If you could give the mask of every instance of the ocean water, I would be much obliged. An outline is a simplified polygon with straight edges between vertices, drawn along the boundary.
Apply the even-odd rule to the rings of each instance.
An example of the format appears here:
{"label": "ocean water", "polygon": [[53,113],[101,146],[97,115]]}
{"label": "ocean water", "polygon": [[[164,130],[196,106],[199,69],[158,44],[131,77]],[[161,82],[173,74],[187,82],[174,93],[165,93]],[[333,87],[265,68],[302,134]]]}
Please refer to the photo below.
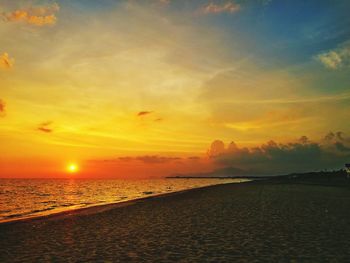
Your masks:
{"label": "ocean water", "polygon": [[218,184],[243,182],[245,179],[163,179],[141,180],[113,180],[91,179],[0,179],[0,222],[12,221],[17,219],[35,217],[81,208],[99,205],[115,203],[172,192]]}

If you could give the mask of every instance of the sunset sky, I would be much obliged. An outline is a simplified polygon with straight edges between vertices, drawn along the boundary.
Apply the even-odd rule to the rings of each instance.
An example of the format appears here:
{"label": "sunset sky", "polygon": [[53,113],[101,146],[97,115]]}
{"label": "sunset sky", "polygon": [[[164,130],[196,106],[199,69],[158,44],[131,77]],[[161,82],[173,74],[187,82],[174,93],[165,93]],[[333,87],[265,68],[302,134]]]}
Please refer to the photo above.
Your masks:
{"label": "sunset sky", "polygon": [[76,176],[86,177],[121,178],[156,177],[177,173],[226,172],[241,174],[273,174],[329,168],[340,168],[350,160],[350,0],[313,0],[307,1],[285,0],[132,0],[64,0],[50,1],[0,0],[0,177],[66,177],[72,163],[79,167]]}

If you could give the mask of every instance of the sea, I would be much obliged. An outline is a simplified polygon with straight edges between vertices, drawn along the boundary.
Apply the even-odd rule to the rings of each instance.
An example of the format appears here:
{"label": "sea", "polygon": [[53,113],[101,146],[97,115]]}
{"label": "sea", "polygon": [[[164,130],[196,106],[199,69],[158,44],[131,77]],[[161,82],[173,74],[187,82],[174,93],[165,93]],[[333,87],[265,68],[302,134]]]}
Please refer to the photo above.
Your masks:
{"label": "sea", "polygon": [[94,179],[0,179],[0,223],[27,218],[39,217],[61,212],[89,207],[124,202],[149,196],[153,196],[195,188],[203,187],[213,185],[231,183],[238,183],[246,181],[245,179],[219,179],[215,178],[193,179],[160,179],[138,180]]}

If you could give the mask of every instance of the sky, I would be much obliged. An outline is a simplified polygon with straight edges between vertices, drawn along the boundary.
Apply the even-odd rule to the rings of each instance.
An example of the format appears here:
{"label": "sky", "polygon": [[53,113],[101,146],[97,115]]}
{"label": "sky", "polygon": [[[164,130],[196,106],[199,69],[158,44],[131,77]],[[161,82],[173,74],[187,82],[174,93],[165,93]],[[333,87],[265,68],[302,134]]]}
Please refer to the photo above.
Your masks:
{"label": "sky", "polygon": [[101,1],[87,0],[27,1],[0,0],[0,173],[0,177],[69,177],[69,165],[76,164],[76,177],[119,178],[158,177],[175,174],[227,173],[238,174],[276,174],[341,168],[345,162],[350,162],[350,17],[348,13],[350,2],[346,0],[283,0],[105,0]]}

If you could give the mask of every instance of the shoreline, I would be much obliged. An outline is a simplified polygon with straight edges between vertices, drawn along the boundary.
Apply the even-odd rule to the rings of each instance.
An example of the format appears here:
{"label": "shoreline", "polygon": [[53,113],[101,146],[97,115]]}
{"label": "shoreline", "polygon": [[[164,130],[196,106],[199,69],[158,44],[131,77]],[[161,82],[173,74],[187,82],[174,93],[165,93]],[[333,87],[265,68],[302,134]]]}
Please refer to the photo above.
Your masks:
{"label": "shoreline", "polygon": [[285,175],[265,176],[253,176],[243,177],[239,176],[225,177],[195,177],[187,176],[183,177],[177,176],[168,176],[163,179],[224,179],[222,180],[232,179],[243,180],[238,182],[221,183],[176,191],[172,192],[166,192],[153,195],[147,195],[133,199],[101,204],[94,204],[82,207],[73,208],[65,210],[58,211],[51,213],[7,219],[0,221],[0,225],[13,224],[38,220],[49,220],[58,217],[66,217],[81,214],[93,214],[117,208],[131,205],[154,198],[159,198],[194,190],[210,187],[229,184],[255,183],[261,182],[274,183],[300,184],[320,186],[337,187],[344,187],[346,188],[350,186],[350,180],[345,180],[346,174],[342,170],[329,172],[319,172],[297,173]]}
{"label": "shoreline", "polygon": [[160,198],[166,197],[191,191],[199,190],[207,188],[214,187],[222,185],[235,184],[250,183],[255,182],[252,180],[247,180],[247,181],[216,184],[198,187],[171,192],[167,192],[153,195],[147,195],[147,196],[118,202],[102,204],[97,204],[89,206],[70,209],[53,213],[41,215],[10,219],[8,220],[0,221],[0,226],[6,225],[10,225],[20,223],[30,223],[33,221],[44,221],[49,220],[62,219],[67,217],[74,216],[86,215],[95,214],[122,207],[130,206],[140,202],[146,201],[151,199]]}

